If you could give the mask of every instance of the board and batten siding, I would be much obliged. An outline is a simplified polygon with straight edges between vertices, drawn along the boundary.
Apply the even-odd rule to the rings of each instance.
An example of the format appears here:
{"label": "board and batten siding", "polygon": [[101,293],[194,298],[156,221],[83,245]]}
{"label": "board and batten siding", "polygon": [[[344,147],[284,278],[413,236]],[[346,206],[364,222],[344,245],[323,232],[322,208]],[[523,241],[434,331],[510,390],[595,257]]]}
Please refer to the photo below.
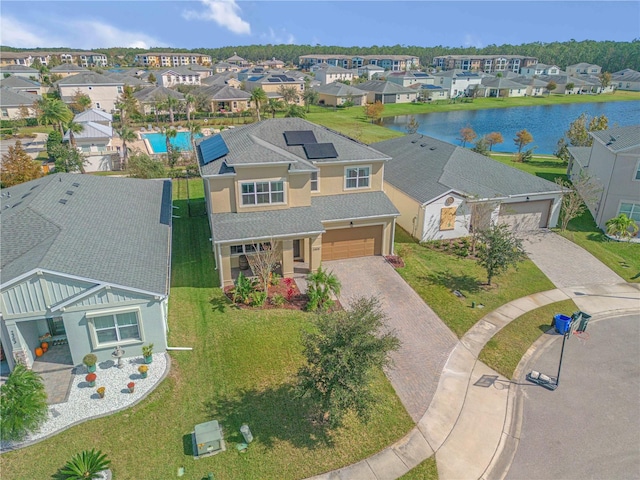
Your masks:
{"label": "board and batten siding", "polygon": [[42,287],[38,277],[34,276],[2,292],[2,305],[1,309],[4,315],[16,315],[40,312],[44,312],[47,308]]}

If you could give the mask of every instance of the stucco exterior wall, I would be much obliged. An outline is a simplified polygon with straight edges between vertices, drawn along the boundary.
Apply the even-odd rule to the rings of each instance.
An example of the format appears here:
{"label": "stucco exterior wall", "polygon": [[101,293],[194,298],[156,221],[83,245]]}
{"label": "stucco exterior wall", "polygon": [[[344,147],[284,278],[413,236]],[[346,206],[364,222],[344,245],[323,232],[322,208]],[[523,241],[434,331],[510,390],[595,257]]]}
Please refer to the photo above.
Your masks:
{"label": "stucco exterior wall", "polygon": [[[360,164],[352,164],[346,165],[342,164],[326,165],[319,163],[315,165],[321,170],[318,175],[319,181],[318,186],[320,191],[311,193],[316,196],[335,195],[350,193],[356,193],[359,191],[382,191],[383,179],[384,162],[364,162]],[[361,189],[345,189],[345,180],[346,168],[362,167],[363,166],[371,166],[370,183],[370,187]]]}
{"label": "stucco exterior wall", "polygon": [[396,223],[413,237],[420,239],[422,235],[421,227],[424,223],[424,211],[418,201],[410,197],[392,185],[387,182],[384,187],[385,193],[400,213],[400,216],[396,218]]}
{"label": "stucco exterior wall", "polygon": [[[120,94],[117,85],[59,85],[60,95],[63,97],[73,97],[78,90],[82,93],[88,95],[92,102],[93,107],[107,112],[111,112],[116,109],[115,105]],[[123,88],[121,84],[119,88]]]}

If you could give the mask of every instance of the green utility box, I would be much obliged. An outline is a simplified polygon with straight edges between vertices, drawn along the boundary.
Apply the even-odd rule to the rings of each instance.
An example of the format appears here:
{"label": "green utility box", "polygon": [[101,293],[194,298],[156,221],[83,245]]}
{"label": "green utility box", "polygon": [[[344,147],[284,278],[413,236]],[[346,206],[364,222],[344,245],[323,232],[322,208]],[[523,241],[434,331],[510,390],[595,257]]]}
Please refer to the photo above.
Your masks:
{"label": "green utility box", "polygon": [[205,455],[214,454],[219,452],[225,450],[225,447],[221,429],[217,420],[212,421],[196,425],[194,433],[194,441],[195,445],[194,452],[197,457]]}

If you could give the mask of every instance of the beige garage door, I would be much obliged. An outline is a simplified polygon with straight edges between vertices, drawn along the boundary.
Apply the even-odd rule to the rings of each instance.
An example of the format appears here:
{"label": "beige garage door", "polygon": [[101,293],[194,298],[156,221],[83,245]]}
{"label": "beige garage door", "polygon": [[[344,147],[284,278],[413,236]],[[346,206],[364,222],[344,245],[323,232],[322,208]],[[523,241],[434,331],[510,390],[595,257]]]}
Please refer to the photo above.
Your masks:
{"label": "beige garage door", "polygon": [[327,230],[322,237],[322,260],[325,261],[375,255],[380,255],[382,251],[382,226],[359,227],[331,230]]}
{"label": "beige garage door", "polygon": [[508,224],[516,231],[534,230],[540,228],[546,228],[548,225],[548,218],[551,204],[551,200],[542,200],[538,201],[532,201],[506,204],[502,204],[500,208],[499,219],[499,223]]}

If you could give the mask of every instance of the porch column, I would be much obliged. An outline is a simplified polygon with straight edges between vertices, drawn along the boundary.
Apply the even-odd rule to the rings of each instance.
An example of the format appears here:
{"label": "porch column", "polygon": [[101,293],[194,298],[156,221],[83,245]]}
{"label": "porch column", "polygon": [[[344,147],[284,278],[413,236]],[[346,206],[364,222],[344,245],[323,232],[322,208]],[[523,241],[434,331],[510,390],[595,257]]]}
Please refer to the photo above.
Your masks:
{"label": "porch column", "polygon": [[223,283],[221,286],[223,288],[227,286],[233,285],[233,280],[231,270],[230,245],[220,245],[220,250],[219,261],[222,263],[219,266],[220,273],[220,277]]}
{"label": "porch column", "polygon": [[310,238],[310,256],[308,262],[310,271],[316,271],[320,267],[322,254],[322,246],[321,235],[317,235],[319,236]]}
{"label": "porch column", "polygon": [[281,244],[282,248],[282,277],[291,277],[294,272],[294,267],[293,244],[293,240],[283,240]]}

